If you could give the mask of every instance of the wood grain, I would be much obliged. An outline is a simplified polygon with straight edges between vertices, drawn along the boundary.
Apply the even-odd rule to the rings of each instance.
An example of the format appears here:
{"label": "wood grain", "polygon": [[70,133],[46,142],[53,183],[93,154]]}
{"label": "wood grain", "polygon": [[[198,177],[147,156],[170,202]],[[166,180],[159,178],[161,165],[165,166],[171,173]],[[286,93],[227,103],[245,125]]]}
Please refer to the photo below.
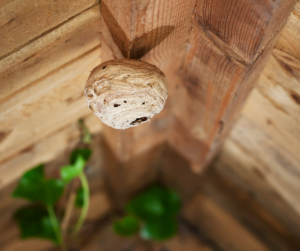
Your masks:
{"label": "wood grain", "polygon": [[[224,250],[245,250],[243,251],[264,250],[271,250],[267,247],[254,236],[245,228],[230,215],[225,211],[220,208],[212,199],[204,195],[199,194],[185,207],[184,212],[185,217],[191,222],[199,227],[201,232],[204,232],[207,237],[213,239],[219,249]],[[235,233],[239,233],[237,239]]]}
{"label": "wood grain", "polygon": [[[260,15],[256,15],[256,22],[252,23],[238,19],[235,13],[238,4],[232,5],[236,1],[206,2],[197,3],[195,10],[195,19],[192,24],[188,45],[189,49],[185,56],[179,71],[175,72],[178,76],[178,82],[172,82],[170,99],[174,122],[169,133],[168,140],[173,147],[190,161],[193,168],[199,174],[216,153],[235,121],[245,101],[258,78],[279,35],[279,31],[282,26],[282,20],[286,20],[294,1],[282,1],[279,5],[284,4],[285,8],[279,9],[274,5],[265,1],[257,6],[243,2],[247,6],[262,12],[263,18],[259,19]],[[248,46],[255,42],[255,35],[250,36],[254,39],[249,43],[243,43],[241,38],[239,45],[243,50],[238,51],[233,41],[244,33],[244,25],[253,32],[251,33],[248,29],[247,34],[254,34],[268,37],[268,43],[264,45],[258,56],[255,56],[260,47],[250,49],[251,53],[249,54],[243,45]],[[275,21],[278,25],[278,32],[274,31],[272,35],[268,33]],[[266,5],[272,9],[272,15],[266,15]],[[231,45],[222,34],[230,37]],[[225,21],[221,23],[221,16],[226,15]],[[278,11],[282,17],[277,19]],[[252,55],[250,61],[246,54]],[[263,21],[266,17],[269,21]]]}
{"label": "wood grain", "polygon": [[98,3],[96,0],[85,0],[73,2],[67,1],[66,0],[60,1],[45,0],[45,1],[17,0],[9,1],[11,0],[5,0],[0,3],[1,16],[0,17],[0,34],[1,40],[0,57],[1,59],[18,50],[52,29],[83,11]]}
{"label": "wood grain", "polygon": [[49,74],[70,61],[75,60],[81,55],[87,52],[100,44],[100,38],[98,34],[100,23],[100,13],[99,6],[95,6],[79,14],[75,17],[69,20],[62,25],[35,40],[8,56],[0,60],[0,103],[4,103],[2,99],[11,99],[10,95],[19,90],[36,81],[38,81],[46,75]]}
{"label": "wood grain", "polygon": [[[300,144],[299,124],[300,108],[299,102],[300,90],[299,60],[300,56],[300,3],[298,0],[265,68],[255,89],[252,93],[243,111],[243,115],[233,130],[223,148],[218,162],[219,170],[226,178],[231,180],[245,190],[251,190],[257,200],[264,208],[284,222],[291,229],[299,234],[300,194],[299,182],[300,164],[299,154]],[[231,176],[221,169],[222,163],[230,170]],[[252,184],[252,188],[245,184]]]}
{"label": "wood grain", "polygon": [[[31,150],[27,151],[27,158],[24,158],[26,153],[19,154],[19,166],[31,164],[35,161],[45,164],[45,173],[46,177],[58,178],[59,174],[59,169],[69,163],[69,157],[71,152],[76,147],[80,147],[78,143],[81,137],[78,126],[74,123],[47,138],[42,142],[38,144]],[[87,218],[83,227],[84,231],[80,234],[87,234],[83,239],[88,239],[91,235],[91,229],[95,231],[95,226],[112,211],[112,205],[104,185],[103,168],[100,145],[101,135],[94,134],[90,146],[93,153],[85,169],[89,183],[90,191],[90,205]],[[53,245],[50,241],[44,242],[36,240],[30,241],[25,241],[20,239],[18,227],[12,216],[17,209],[28,204],[27,200],[12,198],[11,194],[17,185],[17,180],[21,176],[16,176],[12,181],[4,187],[1,187],[0,196],[0,228],[2,232],[0,239],[0,249],[5,251],[10,250],[19,250],[23,248],[27,250],[53,250]],[[92,126],[94,120],[89,116],[84,119],[90,130],[95,133],[99,132],[99,128]],[[65,202],[64,197],[68,197],[68,192],[64,194],[57,204],[55,209],[59,211],[65,209]],[[71,216],[71,222],[72,226],[76,224],[80,210],[76,209]],[[21,172],[21,168],[18,170],[15,166],[15,169],[11,170],[11,175]],[[4,170],[4,176],[9,175],[9,170]],[[75,192],[77,188],[75,184],[72,188]],[[29,155],[32,159],[34,156],[34,160],[30,160]],[[51,160],[47,159],[49,156]],[[4,234],[3,229],[6,230]]]}
{"label": "wood grain", "polygon": [[0,130],[3,136],[0,145],[0,160],[3,161],[24,149],[44,138],[44,137],[90,113],[88,108],[85,103],[83,92],[83,85],[88,77],[89,71],[101,62],[100,53],[100,48],[96,47],[76,60],[59,69],[52,74],[29,86],[23,91],[18,93],[1,105],[2,109]]}
{"label": "wood grain", "polygon": [[[159,145],[145,152],[141,153],[137,155],[131,155],[128,160],[120,159],[114,155],[115,150],[110,147],[106,140],[103,140],[102,145],[103,153],[104,169],[107,183],[110,189],[112,197],[119,208],[122,208],[128,200],[131,197],[139,190],[156,181],[157,179],[158,171],[161,165],[162,165],[161,160],[163,149],[163,145]],[[104,136],[108,136],[104,134]]]}
{"label": "wood grain", "polygon": [[[185,49],[184,46],[186,38],[183,34],[187,34],[188,28],[194,5],[194,1],[175,1],[171,0],[162,2],[140,1],[136,2],[130,1],[113,1],[107,0],[101,2],[101,12],[104,17],[101,30],[106,49],[103,53],[103,59],[122,58],[129,45],[123,48],[121,45],[125,45],[129,41],[141,43],[145,45],[146,50],[141,52],[138,45],[136,51],[137,55],[146,54],[142,59],[157,66],[166,74],[167,69],[172,64],[171,60],[176,57],[176,53]],[[163,142],[165,138],[165,130],[168,124],[168,103],[167,101],[163,113],[156,116],[152,119],[151,124],[147,123],[132,130],[132,129],[121,132],[104,126],[105,137],[110,147],[117,158],[121,161],[127,161]],[[173,32],[168,29],[159,27],[174,27]],[[114,20],[110,23],[106,20]],[[146,53],[149,48],[153,49]],[[124,32],[115,32],[120,30]],[[106,23],[111,26],[107,27]]]}
{"label": "wood grain", "polygon": [[272,1],[268,0],[262,1],[252,1],[244,0],[240,1],[236,0],[212,0],[214,1],[207,0],[203,1],[198,1],[195,10],[195,17],[196,21],[218,37],[232,48],[237,54],[241,56],[246,64],[252,64],[264,48],[278,31],[282,29],[287,17],[291,10],[294,1]]}
{"label": "wood grain", "polygon": [[[214,244],[214,246],[226,250],[259,250],[259,248],[251,246],[255,243],[259,243],[263,245],[266,250],[279,250],[283,251],[296,250],[300,247],[300,243],[298,239],[298,234],[290,229],[282,220],[266,212],[264,208],[258,203],[252,193],[241,190],[229,179],[219,174],[224,171],[221,167],[212,166],[209,172],[204,175],[205,177],[202,181],[201,188],[197,191],[192,199],[188,199],[183,212],[184,217],[193,225],[198,229],[194,232],[202,239],[206,239],[208,243]],[[236,239],[225,233],[228,231],[232,233],[236,231],[246,233],[237,235],[242,238]],[[246,235],[253,237],[242,240]],[[218,225],[218,229],[214,228],[214,224]],[[224,222],[233,220],[233,223]],[[222,229],[219,234],[217,230]],[[228,168],[223,165],[223,169]],[[214,220],[218,221],[213,224]],[[223,227],[220,226],[224,223]]]}
{"label": "wood grain", "polygon": [[[1,163],[0,171],[2,175],[0,179],[0,188],[2,189],[19,178],[20,178],[23,173],[33,167],[41,163],[46,163],[56,158],[63,152],[67,152],[71,150],[78,142],[79,144],[81,134],[76,122],[75,124],[71,124],[59,130],[37,142],[36,144],[30,146],[26,149],[20,152],[15,156]],[[84,118],[85,124],[89,130],[93,134],[99,134],[102,130],[101,124],[99,122],[98,118],[91,114]]]}

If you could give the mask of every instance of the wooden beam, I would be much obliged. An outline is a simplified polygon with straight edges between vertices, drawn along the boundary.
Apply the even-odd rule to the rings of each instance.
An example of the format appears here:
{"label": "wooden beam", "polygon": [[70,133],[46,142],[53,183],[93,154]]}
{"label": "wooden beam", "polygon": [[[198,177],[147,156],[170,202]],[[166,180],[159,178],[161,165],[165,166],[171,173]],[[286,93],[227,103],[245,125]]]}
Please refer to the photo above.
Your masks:
{"label": "wooden beam", "polygon": [[48,0],[32,2],[31,0],[12,0],[14,1],[4,0],[0,4],[0,9],[1,13],[0,20],[1,27],[0,28],[1,45],[0,52],[0,59],[9,55],[41,36],[75,16],[79,13],[89,8],[98,3],[98,0],[85,0],[73,2],[70,2],[66,0],[60,1],[56,1]]}
{"label": "wooden beam", "polygon": [[83,54],[100,45],[100,38],[98,34],[100,23],[100,15],[99,4],[81,13],[52,30],[27,44],[15,52],[0,60],[0,105],[6,100],[10,99],[12,94],[31,84],[63,66],[69,62],[75,60]]}
{"label": "wooden beam", "polygon": [[188,51],[183,59],[181,67],[177,74],[180,80],[170,83],[173,120],[174,121],[169,134],[168,140],[173,147],[190,161],[194,169],[200,173],[216,153],[227,134],[234,124],[238,115],[263,68],[286,20],[294,4],[295,0],[274,2],[270,1],[237,1],[197,1],[188,44]]}
{"label": "wooden beam", "polygon": [[[107,60],[116,58],[120,58],[129,53],[131,43],[135,49],[131,49],[132,56],[137,55],[142,56],[142,60],[149,62],[158,66],[166,75],[168,70],[169,65],[175,63],[179,53],[185,50],[186,39],[191,16],[195,2],[194,0],[184,1],[186,0],[150,1],[120,1],[105,0],[101,2],[101,13],[103,18],[101,27],[103,51],[102,50],[103,60]],[[166,132],[169,122],[168,116],[169,105],[168,101],[163,112],[152,119],[151,123],[144,124],[138,127],[124,131],[117,131],[104,125],[104,135],[111,149],[116,157],[121,161],[128,161],[133,158],[148,151],[154,147],[163,143],[166,138]],[[171,68],[169,76],[173,73],[173,68]],[[134,47],[135,41],[138,41],[136,47]],[[147,165],[147,163],[141,163],[141,165]]]}
{"label": "wooden beam", "polygon": [[114,154],[116,151],[110,147],[106,140],[102,140],[102,145],[104,168],[107,184],[110,189],[111,195],[114,201],[118,207],[123,208],[125,204],[136,192],[157,180],[159,170],[162,165],[161,158],[162,160],[163,145],[157,146],[151,149],[146,152],[136,155],[131,154],[130,159],[126,160],[118,158],[119,157]]}
{"label": "wooden beam", "polygon": [[[185,206],[183,214],[189,221],[198,227],[200,232],[203,233],[205,239],[212,243],[221,250],[241,250],[250,251],[254,250],[261,251],[270,251],[270,249],[262,242],[253,235],[250,231],[237,221],[234,217],[224,210],[210,198],[207,195],[199,194]],[[238,238],[236,238],[237,234],[238,232]]]}
{"label": "wooden beam", "polygon": [[76,60],[65,65],[51,74],[32,84],[22,91],[14,94],[11,98],[1,105],[2,111],[0,115],[1,119],[0,131],[2,136],[0,144],[0,161],[2,162],[6,159],[10,158],[22,150],[38,142],[38,141],[71,123],[75,122],[80,118],[90,114],[90,112],[85,102],[82,83],[84,83],[88,77],[90,70],[101,62],[100,55],[100,47],[96,47]]}
{"label": "wooden beam", "polygon": [[[5,161],[1,162],[0,169],[1,174],[0,183],[0,189],[10,184],[19,178],[20,178],[23,173],[33,167],[41,163],[47,163],[52,160],[56,158],[63,152],[66,152],[74,148],[80,141],[81,134],[76,121],[76,122],[59,129],[59,130],[47,136],[40,141],[35,144],[27,146],[27,148],[17,153],[17,155],[10,158]],[[97,117],[90,113],[87,117],[84,117],[84,122],[87,127],[92,134],[98,134],[102,131],[102,127]]]}
{"label": "wooden beam", "polygon": [[[120,2],[116,1],[105,0],[100,4],[103,18],[102,27],[102,34],[110,49],[109,56],[104,59],[121,58],[131,50],[131,42],[149,34],[148,42],[159,38],[150,31],[161,26],[174,26],[174,30],[161,43],[151,43],[157,46],[148,52],[142,59],[155,64],[165,73],[169,82],[169,96],[162,120],[168,129],[167,139],[172,147],[188,160],[195,172],[201,172],[215,154],[234,123],[246,99],[260,74],[284,24],[294,4],[294,0],[273,2],[266,0],[253,3],[246,0],[242,1],[187,1],[183,2],[163,1],[137,3],[129,0]],[[107,133],[107,140],[118,158],[130,159],[136,152],[136,142],[140,142],[143,152],[151,148],[154,143],[144,144],[143,135],[153,139],[157,138],[156,134],[148,129],[153,125],[142,125],[141,128],[136,128],[122,132],[115,132],[109,128],[104,129]],[[144,130],[145,134],[137,133]],[[133,137],[134,141],[126,140]],[[143,46],[148,47],[149,43]],[[184,14],[178,16],[180,12]]]}
{"label": "wooden beam", "polygon": [[215,164],[220,175],[233,183],[242,190],[251,194],[260,205],[300,236],[300,192],[300,158],[299,154],[300,144],[299,120],[300,116],[300,73],[300,2],[298,1],[294,8],[284,29],[260,78],[258,84],[251,94],[243,110],[242,115],[227,139]]}
{"label": "wooden beam", "polygon": [[[222,176],[218,170],[212,166],[209,172],[206,173],[200,188],[192,199],[187,200],[184,206],[183,213],[183,217],[188,220],[192,226],[196,227],[196,232],[201,239],[204,239],[213,246],[226,250],[276,250],[280,251],[293,250],[298,250],[300,246],[298,233],[285,224],[280,218],[269,213],[253,198],[253,194],[240,189],[226,177]],[[238,239],[231,234],[238,231]],[[217,169],[228,169],[224,165]]]}
{"label": "wooden beam", "polygon": [[[190,19],[195,4],[194,0],[140,1],[102,0],[101,5],[102,22],[101,25],[102,57],[103,61],[123,57],[130,54],[134,57],[139,56],[144,60],[158,66],[167,76],[170,79],[176,68],[169,65],[178,65],[178,58],[184,53],[186,41],[188,34]],[[105,151],[106,161],[105,165],[107,176],[116,199],[120,205],[135,191],[154,181],[157,177],[159,168],[164,164],[161,161],[162,154],[164,153],[166,136],[169,125],[169,116],[170,104],[167,100],[164,110],[153,118],[150,123],[144,124],[138,127],[125,130],[116,130],[106,126],[103,129],[106,142]]]}

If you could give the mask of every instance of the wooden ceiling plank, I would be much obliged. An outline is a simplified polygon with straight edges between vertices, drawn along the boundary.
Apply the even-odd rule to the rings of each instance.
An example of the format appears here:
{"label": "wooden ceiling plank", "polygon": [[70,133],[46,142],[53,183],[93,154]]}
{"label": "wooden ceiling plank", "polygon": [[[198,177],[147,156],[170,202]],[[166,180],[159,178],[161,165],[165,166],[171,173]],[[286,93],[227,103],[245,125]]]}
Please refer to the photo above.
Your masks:
{"label": "wooden ceiling plank", "polygon": [[99,1],[95,0],[70,1],[66,0],[59,1],[47,0],[41,1],[23,0],[5,0],[0,2],[0,10],[1,14],[0,19],[0,35],[1,39],[0,56],[1,59],[7,56],[48,32],[62,23],[75,16],[79,13],[99,3]]}
{"label": "wooden ceiling plank", "polygon": [[[83,85],[88,77],[90,70],[101,63],[100,51],[100,47],[96,47],[88,53],[84,55],[74,62],[71,62],[24,91],[19,93],[14,97],[17,102],[11,104],[13,113],[9,108],[5,113],[1,113],[1,121],[0,130],[3,136],[0,145],[0,161],[2,161],[44,138],[44,137],[90,113],[85,101],[83,93]],[[6,101],[8,102],[14,101],[13,99]]]}
{"label": "wooden ceiling plank", "polygon": [[48,33],[44,35],[8,56],[0,60],[0,105],[6,100],[11,99],[14,92],[19,91],[32,83],[32,82],[37,81],[44,76],[61,67],[70,61],[74,60],[78,57],[87,52],[95,47],[100,45],[100,38],[98,33],[100,24],[100,10],[98,5],[97,5],[79,14],[79,15]]}

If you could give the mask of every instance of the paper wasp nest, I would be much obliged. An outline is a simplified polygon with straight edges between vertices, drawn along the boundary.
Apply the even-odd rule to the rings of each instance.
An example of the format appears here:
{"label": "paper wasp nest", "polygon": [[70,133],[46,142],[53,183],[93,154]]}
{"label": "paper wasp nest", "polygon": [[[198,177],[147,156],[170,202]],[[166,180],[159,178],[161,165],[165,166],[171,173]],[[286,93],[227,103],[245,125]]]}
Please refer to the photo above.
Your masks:
{"label": "paper wasp nest", "polygon": [[167,81],[165,75],[155,66],[146,62],[135,60],[121,59],[119,60],[113,60],[105,62],[95,68],[91,73],[86,84],[85,90],[86,102],[90,109],[100,118],[103,123],[116,129],[125,129],[137,126],[150,120],[155,115],[159,113],[163,108],[168,95],[167,88]]}

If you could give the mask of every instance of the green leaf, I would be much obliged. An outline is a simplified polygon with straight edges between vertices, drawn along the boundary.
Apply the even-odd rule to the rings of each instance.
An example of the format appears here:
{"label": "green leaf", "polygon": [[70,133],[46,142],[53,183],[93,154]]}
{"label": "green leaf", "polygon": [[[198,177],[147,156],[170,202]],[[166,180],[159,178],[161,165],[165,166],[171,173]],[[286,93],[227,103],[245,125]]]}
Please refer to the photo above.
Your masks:
{"label": "green leaf", "polygon": [[77,158],[81,155],[86,162],[88,161],[92,153],[91,149],[86,148],[82,148],[80,149],[76,149],[71,153],[70,158],[70,164],[72,165],[76,162]]}
{"label": "green leaf", "polygon": [[126,207],[126,211],[139,217],[145,220],[150,217],[155,216],[162,216],[166,214],[170,214],[175,215],[179,212],[181,205],[180,197],[177,192],[168,189],[159,185],[154,185],[144,191],[128,203]]}
{"label": "green leaf", "polygon": [[43,165],[40,165],[24,173],[20,180],[20,181],[17,187],[12,194],[13,197],[18,198],[23,198],[28,200],[32,202],[40,201],[42,197],[41,188],[42,190],[44,180],[44,176]]}
{"label": "green leaf", "polygon": [[159,240],[163,240],[167,239],[171,237],[176,233],[177,229],[177,225],[176,216],[179,212],[181,205],[180,197],[177,192],[166,188],[157,184],[153,185],[141,193],[129,202],[126,206],[126,211],[131,214],[132,214],[141,219],[143,223],[140,233],[143,239]]}
{"label": "green leaf", "polygon": [[56,201],[60,198],[63,192],[64,188],[64,184],[60,180],[52,179],[46,180],[44,177],[43,165],[40,165],[26,172],[21,178],[19,183],[17,187],[12,194],[13,197],[18,198],[22,198],[30,201],[31,202],[41,202],[47,205],[54,205]]}
{"label": "green leaf", "polygon": [[168,239],[172,237],[176,234],[177,230],[177,221],[172,217],[165,216],[163,217],[158,217],[152,218],[152,219],[145,222],[144,223],[141,229],[140,234],[143,239],[148,240],[153,240],[160,241]]}
{"label": "green leaf", "polygon": [[84,204],[84,194],[82,186],[81,188],[80,186],[77,190],[75,202],[75,206],[78,208],[82,208]]}
{"label": "green leaf", "polygon": [[30,206],[24,207],[18,210],[15,214],[15,218],[19,225],[21,233],[21,239],[34,238],[43,238],[48,239],[57,244],[58,242],[48,213],[46,209],[40,206]]}
{"label": "green leaf", "polygon": [[148,218],[152,216],[161,216],[165,214],[165,208],[163,200],[164,199],[163,195],[164,191],[163,191],[162,187],[156,185],[149,188],[140,194],[135,198],[128,203],[126,207],[126,211],[146,220]]}
{"label": "green leaf", "polygon": [[79,176],[83,171],[85,165],[85,161],[82,155],[78,155],[74,164],[62,167],[60,171],[61,175],[61,177],[65,183],[67,183],[71,181],[73,179]]}
{"label": "green leaf", "polygon": [[114,222],[113,227],[115,232],[120,235],[123,236],[127,237],[131,236],[135,234],[139,231],[139,222],[137,218],[131,215],[128,215],[119,220]]}
{"label": "green leaf", "polygon": [[42,164],[39,165],[31,169],[23,174],[23,177],[30,180],[34,180],[36,181],[43,180],[44,178],[44,165]]}
{"label": "green leaf", "polygon": [[61,180],[55,179],[49,179],[44,182],[44,188],[43,186],[44,194],[44,195],[41,201],[46,205],[53,206],[58,200],[62,195],[64,190],[64,184]]}
{"label": "green leaf", "polygon": [[181,200],[179,195],[176,191],[168,190],[166,192],[166,200],[165,200],[168,213],[170,213],[174,215],[178,214],[180,210],[181,206]]}

